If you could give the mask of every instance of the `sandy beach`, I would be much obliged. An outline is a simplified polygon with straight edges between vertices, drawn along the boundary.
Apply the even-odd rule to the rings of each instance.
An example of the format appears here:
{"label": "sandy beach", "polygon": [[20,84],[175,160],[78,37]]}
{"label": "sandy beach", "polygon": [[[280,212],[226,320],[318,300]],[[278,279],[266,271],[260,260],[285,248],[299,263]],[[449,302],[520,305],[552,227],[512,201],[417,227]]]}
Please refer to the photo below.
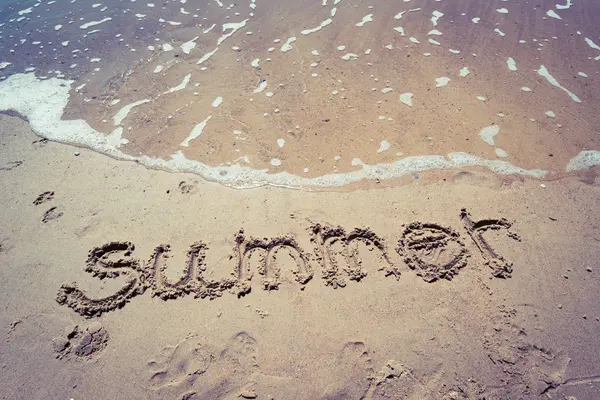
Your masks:
{"label": "sandy beach", "polygon": [[111,0],[100,3],[27,0],[0,4],[0,334],[0,399],[312,400],[512,400],[523,399],[600,400],[600,144],[599,140],[600,8],[596,2],[435,1],[245,0],[240,3],[182,0],[159,3]]}
{"label": "sandy beach", "polygon": [[[194,176],[149,170],[134,163],[116,161],[87,150],[41,141],[17,118],[3,116],[1,160],[12,160],[2,167],[1,264],[4,344],[1,349],[4,398],[205,399],[262,398],[285,399],[467,399],[562,398],[592,399],[599,395],[597,382],[599,309],[597,300],[599,232],[597,223],[598,177],[594,172],[545,184],[516,178],[502,179],[484,172],[457,172],[450,180],[344,193],[326,192],[313,193],[266,187],[239,191],[199,180]],[[206,282],[236,278],[236,237],[243,228],[245,239],[286,237],[294,239],[313,265],[311,280],[299,284],[294,251],[280,250],[268,264],[280,272],[277,289],[265,287],[264,255],[249,256],[245,268],[251,271],[246,294],[241,297],[236,287],[216,293],[213,300],[183,293],[164,301],[158,291],[176,283],[184,274],[191,244],[201,242],[206,246],[202,260],[194,262]],[[171,246],[163,283],[129,299],[120,308],[88,316],[56,301],[61,288],[75,283],[90,300],[108,297],[121,290],[129,276],[111,277],[111,268],[100,268],[105,280],[85,272],[90,250],[105,250],[104,262],[139,262],[140,268],[152,268],[156,246]],[[316,223],[329,228],[343,227],[348,239],[355,227],[376,233],[381,248],[369,240],[329,245],[340,285],[335,285],[317,260],[319,253],[310,229]],[[505,218],[511,228],[485,232],[485,241],[513,270],[503,278],[493,277],[490,254],[471,238],[460,215],[464,207],[475,221]],[[465,263],[450,276],[427,282],[436,269],[463,255]],[[438,251],[409,247],[422,239],[443,243]],[[426,223],[453,230],[458,236],[452,240],[440,230],[426,230]],[[132,254],[109,245],[116,242],[131,244]],[[408,228],[414,223],[423,223],[421,234]],[[384,247],[387,260],[379,254]]]}

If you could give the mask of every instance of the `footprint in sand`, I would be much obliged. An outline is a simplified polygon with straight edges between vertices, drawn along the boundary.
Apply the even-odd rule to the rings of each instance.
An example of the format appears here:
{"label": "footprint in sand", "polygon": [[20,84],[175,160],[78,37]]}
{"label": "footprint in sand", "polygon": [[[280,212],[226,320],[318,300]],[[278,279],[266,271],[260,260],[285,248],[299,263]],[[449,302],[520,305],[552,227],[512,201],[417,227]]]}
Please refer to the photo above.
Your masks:
{"label": "footprint in sand", "polygon": [[106,347],[109,337],[107,332],[99,322],[95,322],[85,327],[74,326],[68,327],[65,331],[65,336],[55,338],[52,342],[57,358],[61,359],[66,357],[75,356],[84,359],[91,359],[95,357]]}
{"label": "footprint in sand", "polygon": [[206,399],[217,400],[238,398],[240,394],[253,393],[250,389],[258,372],[258,366],[256,360],[256,340],[245,332],[240,332],[230,339],[226,347],[219,352],[200,342],[198,337],[192,336],[187,338],[175,346],[165,348],[159,357],[158,361],[152,361],[148,364],[151,372],[150,383],[150,389],[157,393],[157,398],[168,399],[202,400]]}
{"label": "footprint in sand", "polygon": [[57,207],[53,207],[46,211],[42,217],[42,222],[45,223],[55,220],[63,216],[63,212],[58,210],[57,211]]}
{"label": "footprint in sand", "polygon": [[371,384],[374,374],[371,361],[367,347],[363,342],[349,342],[344,345],[337,358],[334,368],[331,375],[331,382],[325,389],[319,398],[321,400],[354,400],[365,399],[370,390]]}
{"label": "footprint in sand", "polygon": [[33,202],[34,205],[39,205],[47,202],[52,200],[54,197],[54,192],[52,191],[48,191],[41,193]]}
{"label": "footprint in sand", "polygon": [[197,192],[197,187],[198,181],[194,180],[190,181],[192,182],[181,181],[178,186],[181,193],[184,194],[193,194]]}

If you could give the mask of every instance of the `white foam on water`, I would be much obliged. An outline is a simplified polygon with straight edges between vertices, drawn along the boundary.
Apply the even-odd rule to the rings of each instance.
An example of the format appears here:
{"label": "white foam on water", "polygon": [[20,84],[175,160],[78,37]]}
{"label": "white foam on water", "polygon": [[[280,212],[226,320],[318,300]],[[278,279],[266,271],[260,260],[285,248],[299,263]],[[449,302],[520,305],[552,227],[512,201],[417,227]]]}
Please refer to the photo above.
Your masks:
{"label": "white foam on water", "polygon": [[209,52],[204,55],[198,60],[196,64],[198,65],[202,64],[208,60],[218,51],[219,47],[218,47],[213,50],[214,51]]}
{"label": "white foam on water", "polygon": [[517,71],[517,68],[515,60],[511,57],[508,57],[507,62],[507,66],[510,71]]}
{"label": "white foam on water", "polygon": [[127,116],[132,109],[136,107],[150,102],[152,100],[148,99],[144,99],[129,104],[123,107],[117,112],[113,118],[114,124],[115,125],[121,125],[122,122]]}
{"label": "white foam on water", "polygon": [[343,60],[348,61],[352,59],[356,59],[360,56],[354,53],[348,53],[341,57]]}
{"label": "white foam on water", "polygon": [[[500,174],[516,174],[538,178],[547,175],[547,170],[526,170],[501,160],[488,160],[466,153],[456,152],[445,155],[429,155],[406,157],[391,163],[368,165],[361,162],[360,170],[344,173],[335,173],[309,178],[282,172],[273,174],[267,171],[239,165],[223,166],[209,166],[199,161],[186,159],[181,150],[174,154],[168,160],[145,156],[133,156],[125,153],[109,144],[105,135],[95,130],[84,120],[63,120],[62,117],[68,102],[72,81],[58,78],[39,79],[33,74],[15,74],[0,83],[0,110],[14,110],[27,118],[33,131],[40,136],[53,141],[80,146],[84,146],[117,159],[136,162],[149,168],[155,168],[175,172],[195,173],[206,179],[237,188],[248,188],[266,185],[295,188],[339,187],[367,179],[393,179],[425,171],[446,169],[462,169],[473,166],[481,166]],[[596,164],[600,164],[600,151],[591,156],[584,155],[579,158],[584,160],[593,159]],[[573,164],[576,168],[582,164],[574,160]]]}
{"label": "white foam on water", "polygon": [[267,86],[267,82],[266,80],[262,80],[257,87],[257,88],[254,89],[253,93],[259,93],[265,90]]}
{"label": "white foam on water", "polygon": [[495,152],[498,157],[504,158],[508,157],[508,156],[507,152],[499,148],[497,148],[496,147]]}
{"label": "white foam on water", "polygon": [[401,34],[401,36],[405,36],[404,28],[402,27],[397,27],[393,28],[393,29]]}
{"label": "white foam on water", "polygon": [[429,38],[428,41],[431,44],[439,46],[441,45],[441,43],[433,39]]}
{"label": "white foam on water", "polygon": [[444,15],[442,12],[435,10],[432,13],[432,15],[431,20],[434,26],[437,26],[438,24],[439,18],[440,18]]}
{"label": "white foam on water", "polygon": [[503,14],[508,14],[508,10],[505,8],[499,8],[501,9],[496,9],[497,12]]}
{"label": "white foam on water", "polygon": [[122,136],[123,132],[123,128],[119,126],[119,127],[115,128],[110,134],[106,136],[108,144],[116,148],[119,148],[122,144],[126,144],[130,142],[126,139],[123,139]]}
{"label": "white foam on water", "polygon": [[590,39],[586,37],[584,39],[587,44],[593,49],[600,50],[600,46],[599,46],[596,44]]}
{"label": "white foam on water", "polygon": [[222,32],[224,32],[228,30],[230,30],[231,31],[225,34],[224,34],[219,38],[217,42],[217,46],[221,45],[222,41],[223,42],[234,34],[240,29],[246,26],[248,19],[243,20],[243,21],[235,23],[226,23],[222,25]]}
{"label": "white foam on water", "polygon": [[213,116],[208,116],[206,119],[194,126],[194,127],[189,135],[180,145],[184,147],[188,147],[190,142],[191,141],[199,137],[202,133],[208,122],[211,118]]}
{"label": "white foam on water", "polygon": [[218,107],[222,104],[223,100],[224,99],[220,96],[217,96],[214,101],[213,101],[211,105],[213,108],[217,108]]}
{"label": "white foam on water", "polygon": [[473,19],[472,17],[472,22],[476,24],[478,24],[479,23],[481,19],[478,17],[474,17]]}
{"label": "white foam on water", "polygon": [[279,138],[278,140],[277,138],[277,143],[280,148],[283,148],[285,144],[285,140],[283,138]]}
{"label": "white foam on water", "polygon": [[308,29],[301,31],[301,34],[304,35],[308,35],[312,33],[314,33],[329,25],[333,22],[331,18],[325,19],[327,20],[322,21],[320,25],[314,28]]}
{"label": "white foam on water", "polygon": [[451,79],[447,77],[440,77],[435,79],[436,83],[436,88],[447,86]]}
{"label": "white foam on water", "polygon": [[377,149],[377,153],[381,153],[385,151],[389,150],[390,146],[391,147],[389,142],[386,140],[384,140],[380,142],[380,146],[378,150]]}
{"label": "white foam on water", "polygon": [[560,10],[567,9],[568,9],[572,6],[572,2],[571,0],[567,0],[567,1],[566,5],[556,4],[556,6],[555,7]]}
{"label": "white foam on water", "polygon": [[195,42],[199,37],[197,36],[189,41],[182,44],[180,47],[185,54],[189,54],[190,53],[192,49],[196,47],[196,42]]}
{"label": "white foam on water", "polygon": [[191,73],[185,76],[180,84],[174,87],[169,89],[162,94],[168,94],[183,90],[186,88],[191,78]]}
{"label": "white foam on water", "polygon": [[374,21],[373,20],[373,14],[368,14],[362,18],[361,22],[357,23],[356,25],[357,27],[361,27],[365,25],[366,23]]}
{"label": "white foam on water", "polygon": [[153,73],[159,73],[165,68],[161,65],[157,65],[154,70]]}
{"label": "white foam on water", "polygon": [[495,32],[499,35],[503,37],[504,35],[505,37],[505,33],[500,30],[501,29],[495,28],[494,31]]}
{"label": "white foam on water", "polygon": [[538,74],[546,78],[547,81],[552,85],[558,88],[559,88],[568,94],[569,96],[574,102],[581,103],[581,100],[573,93],[559,84],[557,80],[550,74],[544,65],[541,65],[539,69],[537,70]]}
{"label": "white foam on water", "polygon": [[409,92],[405,92],[407,93],[402,93],[399,97],[400,102],[410,107],[412,107],[412,103],[413,93]]}
{"label": "white foam on water", "polygon": [[203,30],[203,34],[209,33],[209,32],[217,25],[213,23],[211,26]]}
{"label": "white foam on water", "polygon": [[103,19],[98,21],[92,21],[84,24],[79,27],[82,29],[87,29],[90,27],[98,25],[112,20],[112,18],[111,17],[107,17]]}
{"label": "white foam on water", "polygon": [[430,31],[429,30],[428,35],[432,35],[441,36],[442,34],[442,32],[436,29]]}
{"label": "white foam on water", "polygon": [[600,165],[600,150],[584,150],[570,160],[566,168],[566,172],[571,172],[583,170],[588,169],[592,167]]}
{"label": "white foam on water", "polygon": [[296,41],[296,37],[291,37],[287,39],[287,41],[280,47],[281,52],[285,53],[291,50],[292,50],[292,48],[291,44],[295,42]]}
{"label": "white foam on water", "polygon": [[469,75],[470,73],[470,72],[469,68],[465,66],[466,67],[461,68],[461,70],[459,72],[460,77],[465,77]]}
{"label": "white foam on water", "polygon": [[482,140],[491,146],[495,145],[494,141],[494,137],[499,133],[500,127],[497,125],[493,125],[484,128],[480,131],[479,135]]}
{"label": "white foam on water", "polygon": [[282,163],[280,159],[276,158],[273,158],[270,163],[272,164],[270,165],[277,166],[275,167],[281,166]]}
{"label": "white foam on water", "polygon": [[562,18],[553,10],[551,9],[546,12],[546,15],[552,18],[558,19],[561,20]]}
{"label": "white foam on water", "polygon": [[546,110],[545,115],[550,118],[555,118],[556,116],[556,114],[552,111],[547,111]]}

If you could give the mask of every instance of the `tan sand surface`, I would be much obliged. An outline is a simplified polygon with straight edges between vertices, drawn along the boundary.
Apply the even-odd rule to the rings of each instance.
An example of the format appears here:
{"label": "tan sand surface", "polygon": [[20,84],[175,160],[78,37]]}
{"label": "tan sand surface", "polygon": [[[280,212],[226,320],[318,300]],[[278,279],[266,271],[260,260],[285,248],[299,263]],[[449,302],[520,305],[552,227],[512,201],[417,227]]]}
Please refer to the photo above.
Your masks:
{"label": "tan sand surface", "polygon": [[[85,150],[41,140],[18,118],[1,115],[0,120],[0,333],[1,397],[7,399],[454,399],[564,399],[591,400],[600,398],[600,305],[598,298],[600,263],[600,180],[597,169],[563,179],[547,182],[475,172],[456,172],[443,180],[417,180],[407,185],[346,192],[309,192],[268,187],[236,191],[194,176],[152,170]],[[176,284],[188,266],[191,278]],[[460,217],[464,208],[473,224]]]}

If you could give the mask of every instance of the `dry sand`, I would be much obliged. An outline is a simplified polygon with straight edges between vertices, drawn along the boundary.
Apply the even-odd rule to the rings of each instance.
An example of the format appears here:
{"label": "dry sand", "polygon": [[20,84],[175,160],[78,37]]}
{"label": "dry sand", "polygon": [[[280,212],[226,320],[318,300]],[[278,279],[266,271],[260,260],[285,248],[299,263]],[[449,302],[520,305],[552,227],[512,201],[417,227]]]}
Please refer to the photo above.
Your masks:
{"label": "dry sand", "polygon": [[[39,140],[19,118],[0,116],[1,136],[0,282],[1,328],[5,339],[0,349],[3,398],[54,399],[389,399],[596,399],[600,397],[598,271],[600,247],[598,170],[548,183],[511,177],[504,179],[482,172],[456,172],[448,179],[425,184],[420,179],[404,186],[346,192],[307,192],[266,187],[239,191],[199,180],[195,176],[154,171],[89,151]],[[260,251],[250,251],[237,285],[222,291],[214,288],[239,276],[236,249],[253,247],[251,237],[264,238],[263,247],[277,237],[287,237],[266,265]],[[133,279],[137,291],[117,309],[99,313],[99,306],[113,303],[86,301],[113,295]],[[165,274],[153,274],[155,248],[161,244],[171,246]],[[204,283],[184,282],[174,288],[188,262],[190,248],[203,256],[190,259],[194,272]],[[483,234],[477,245],[460,215],[464,207],[475,221],[487,220],[470,232]],[[85,295],[70,303],[75,309],[59,304],[74,281]],[[314,225],[320,223],[330,257],[320,261],[323,237],[314,236]],[[301,248],[311,269],[298,270],[299,255],[290,246]],[[113,242],[131,243],[130,254]],[[235,241],[241,228],[245,239]],[[340,226],[345,232],[327,230]],[[485,231],[485,225],[499,228]]]}

